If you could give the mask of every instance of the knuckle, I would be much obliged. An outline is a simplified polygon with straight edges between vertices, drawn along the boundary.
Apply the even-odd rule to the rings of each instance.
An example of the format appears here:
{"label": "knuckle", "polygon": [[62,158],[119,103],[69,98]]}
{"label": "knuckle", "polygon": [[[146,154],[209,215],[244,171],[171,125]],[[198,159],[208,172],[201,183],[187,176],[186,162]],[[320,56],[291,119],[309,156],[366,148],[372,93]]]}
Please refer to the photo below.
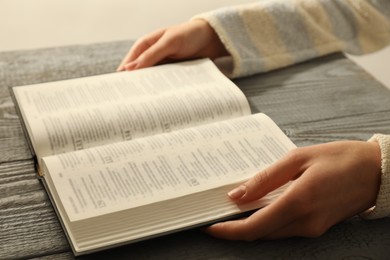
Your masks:
{"label": "knuckle", "polygon": [[168,30],[161,38],[160,43],[165,47],[177,47],[178,44],[182,41],[183,41],[183,36],[179,33],[178,33],[174,30]]}
{"label": "knuckle", "polygon": [[305,148],[303,147],[298,147],[294,149],[289,151],[285,156],[285,159],[292,163],[301,163],[303,161],[304,157]]}
{"label": "knuckle", "polygon": [[298,218],[308,214],[311,214],[316,209],[316,205],[317,205],[316,201],[312,199],[313,197],[314,196],[310,196],[310,192],[305,191],[305,196],[298,195],[303,193],[297,193],[293,192],[285,196],[286,202],[286,207],[290,210],[288,210],[290,215],[295,217]]}
{"label": "knuckle", "polygon": [[171,37],[170,38],[168,34],[167,36],[161,39],[159,43],[161,47],[166,48],[167,48],[175,44],[175,38]]}
{"label": "knuckle", "polygon": [[268,182],[270,178],[269,173],[270,172],[266,169],[264,169],[264,170],[257,174],[253,176],[253,181],[256,186],[259,186],[264,184]]}

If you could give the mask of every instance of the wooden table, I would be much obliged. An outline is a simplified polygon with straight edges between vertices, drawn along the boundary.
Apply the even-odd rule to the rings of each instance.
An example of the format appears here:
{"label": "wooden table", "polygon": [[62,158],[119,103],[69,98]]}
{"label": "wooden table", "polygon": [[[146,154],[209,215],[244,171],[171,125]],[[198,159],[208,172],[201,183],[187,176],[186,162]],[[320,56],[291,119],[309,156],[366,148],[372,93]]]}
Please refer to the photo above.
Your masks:
{"label": "wooden table", "polygon": [[[9,258],[31,258],[36,257],[62,259],[74,258],[70,248],[47,196],[40,182],[36,177],[32,158],[22,131],[19,119],[16,113],[8,91],[9,86],[29,84],[112,72],[129,48],[130,42],[109,43],[15,52],[0,53],[0,259]],[[336,54],[274,72],[236,80],[236,82],[248,97],[255,112],[261,111],[270,115],[298,146],[344,139],[366,140],[375,132],[390,134],[390,91],[375,80],[362,69],[340,54]],[[322,237],[313,239],[295,238],[275,241],[233,242],[214,239],[198,230],[192,230],[91,255],[82,258],[107,258],[142,259],[147,258],[168,259],[186,259],[190,258],[203,259],[251,259],[255,258],[268,259],[284,258],[293,259],[343,259],[353,257],[380,259],[389,258],[390,246],[390,219],[367,221],[355,217],[333,227]]]}

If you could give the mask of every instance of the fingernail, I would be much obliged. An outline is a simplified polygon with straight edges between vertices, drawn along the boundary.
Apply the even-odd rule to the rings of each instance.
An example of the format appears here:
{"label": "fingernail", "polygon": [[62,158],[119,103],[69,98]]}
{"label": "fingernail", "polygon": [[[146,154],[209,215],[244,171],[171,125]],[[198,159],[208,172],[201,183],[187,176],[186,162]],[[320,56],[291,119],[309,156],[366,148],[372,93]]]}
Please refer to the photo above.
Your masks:
{"label": "fingernail", "polygon": [[123,70],[123,66],[119,66],[116,70],[118,72]]}
{"label": "fingernail", "polygon": [[237,200],[241,198],[245,195],[246,191],[246,186],[244,185],[242,185],[230,191],[228,194],[229,197],[234,200]]}

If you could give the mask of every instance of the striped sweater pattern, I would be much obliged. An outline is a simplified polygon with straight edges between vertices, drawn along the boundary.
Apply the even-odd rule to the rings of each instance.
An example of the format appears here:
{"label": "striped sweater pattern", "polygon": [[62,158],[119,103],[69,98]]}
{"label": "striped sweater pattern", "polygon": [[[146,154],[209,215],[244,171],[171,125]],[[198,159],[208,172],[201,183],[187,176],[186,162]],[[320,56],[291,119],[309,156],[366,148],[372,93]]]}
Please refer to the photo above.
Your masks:
{"label": "striped sweater pattern", "polygon": [[[265,72],[284,67],[335,52],[343,52],[356,55],[369,53],[380,49],[390,44],[390,0],[262,0],[251,4],[227,7],[195,16],[193,19],[204,19],[212,26],[230,54],[232,63],[231,68],[227,73],[228,77],[235,78]],[[361,216],[368,219],[390,217],[390,135],[375,134],[369,141],[377,141],[381,147],[382,163],[382,173],[381,184],[375,207],[365,212]]]}

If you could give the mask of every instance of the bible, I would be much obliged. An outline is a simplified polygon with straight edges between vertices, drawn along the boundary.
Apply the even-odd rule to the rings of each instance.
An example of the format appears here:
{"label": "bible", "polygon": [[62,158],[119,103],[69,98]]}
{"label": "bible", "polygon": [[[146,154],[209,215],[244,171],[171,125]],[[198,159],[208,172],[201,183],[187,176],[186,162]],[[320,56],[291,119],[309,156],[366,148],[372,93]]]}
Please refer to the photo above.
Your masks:
{"label": "bible", "polygon": [[270,193],[261,199],[244,205],[238,205],[230,201],[226,193],[280,158],[295,146],[277,125],[263,113],[251,114],[249,102],[239,88],[230,80],[208,59],[162,65],[130,72],[122,72],[23,86],[12,87],[11,91],[34,156],[40,177],[50,198],[75,255],[85,254],[224,220],[265,206],[282,193],[288,184]]}

